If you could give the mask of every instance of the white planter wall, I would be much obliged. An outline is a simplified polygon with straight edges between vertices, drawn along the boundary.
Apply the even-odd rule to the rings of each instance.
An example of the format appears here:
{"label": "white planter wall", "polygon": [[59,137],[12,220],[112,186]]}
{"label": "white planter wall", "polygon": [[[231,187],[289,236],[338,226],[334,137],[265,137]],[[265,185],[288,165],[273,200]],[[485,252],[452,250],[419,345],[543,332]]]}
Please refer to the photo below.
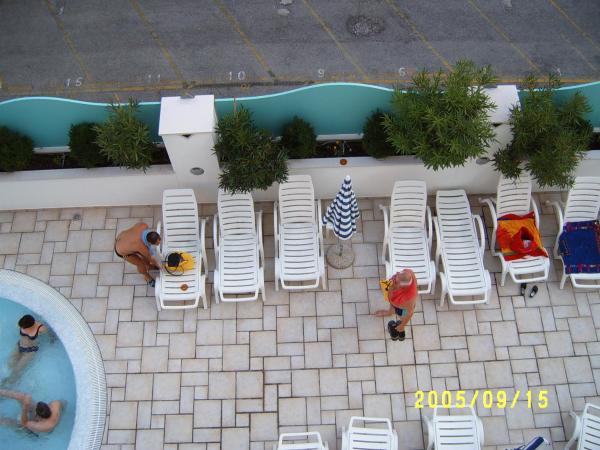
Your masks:
{"label": "white planter wall", "polygon": [[[198,96],[193,99],[164,98],[162,103],[160,133],[164,140],[172,165],[152,166],[145,172],[118,168],[72,169],[41,171],[26,171],[0,175],[0,210],[133,205],[157,205],[161,203],[163,189],[189,187],[194,188],[199,203],[215,203],[217,198],[219,167],[213,151],[215,117],[213,96]],[[430,193],[443,189],[461,188],[472,194],[487,194],[495,192],[499,175],[490,163],[479,165],[472,159],[463,167],[435,171],[426,169],[420,161],[408,156],[398,156],[380,160],[368,157],[347,158],[347,165],[340,165],[340,158],[297,160],[289,160],[289,174],[311,174],[317,198],[331,198],[337,193],[345,175],[350,174],[358,197],[385,197],[390,195],[394,181],[402,179],[421,179],[426,181]],[[489,117],[496,125],[496,142],[489,147],[489,156],[513,139],[507,122],[509,109],[518,99],[515,87],[502,86],[489,92],[497,108]],[[577,175],[596,176],[600,175],[600,150],[590,151],[577,170]],[[277,184],[266,191],[257,191],[252,194],[257,201],[275,200],[277,196]],[[204,175],[194,175],[189,172],[194,166],[204,169]]]}

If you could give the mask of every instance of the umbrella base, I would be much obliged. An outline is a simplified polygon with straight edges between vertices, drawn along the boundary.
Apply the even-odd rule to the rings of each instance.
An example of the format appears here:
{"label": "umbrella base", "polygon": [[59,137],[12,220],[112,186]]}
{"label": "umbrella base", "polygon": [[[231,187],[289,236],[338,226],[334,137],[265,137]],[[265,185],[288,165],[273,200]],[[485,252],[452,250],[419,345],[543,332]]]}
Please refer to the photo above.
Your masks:
{"label": "umbrella base", "polygon": [[[334,244],[329,247],[326,254],[326,259],[328,264],[333,267],[337,269],[344,269],[349,267],[353,264],[355,257],[351,245],[352,244]],[[340,250],[340,245],[341,245],[341,253]]]}

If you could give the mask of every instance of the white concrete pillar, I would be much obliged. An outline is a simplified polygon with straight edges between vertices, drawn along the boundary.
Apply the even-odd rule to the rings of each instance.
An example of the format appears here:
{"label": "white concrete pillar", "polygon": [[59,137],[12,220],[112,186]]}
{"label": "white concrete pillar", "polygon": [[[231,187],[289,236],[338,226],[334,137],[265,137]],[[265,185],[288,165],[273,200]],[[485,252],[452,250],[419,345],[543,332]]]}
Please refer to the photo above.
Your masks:
{"label": "white concrete pillar", "polygon": [[179,187],[193,188],[199,203],[215,202],[217,197],[219,169],[217,158],[214,153],[215,133],[215,128],[217,121],[213,95],[198,95],[193,98],[165,97],[161,99],[159,134],[164,140],[169,157],[178,182]]}
{"label": "white concrete pillar", "polygon": [[503,148],[512,141],[513,137],[509,122],[510,118],[510,109],[520,104],[517,87],[516,85],[500,85],[494,88],[486,89],[486,93],[496,106],[489,114],[489,120],[494,126],[496,142],[492,143],[488,150],[488,157],[491,159],[496,151]]}

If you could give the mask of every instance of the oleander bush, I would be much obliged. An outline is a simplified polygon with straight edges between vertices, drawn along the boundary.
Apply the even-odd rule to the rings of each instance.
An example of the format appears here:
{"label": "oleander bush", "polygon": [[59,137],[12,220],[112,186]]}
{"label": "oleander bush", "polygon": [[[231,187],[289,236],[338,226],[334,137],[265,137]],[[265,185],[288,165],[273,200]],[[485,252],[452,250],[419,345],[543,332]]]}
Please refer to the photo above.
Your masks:
{"label": "oleander bush", "polygon": [[588,149],[592,140],[593,128],[590,122],[584,118],[591,109],[586,98],[578,92],[565,101],[560,103],[554,100],[554,90],[562,85],[558,76],[550,75],[545,85],[539,86],[534,76],[527,77],[522,84],[526,92],[522,97],[520,106],[512,107],[511,112],[510,123],[514,138],[510,144],[496,152],[493,161],[496,169],[506,177],[517,178],[523,170],[528,171],[541,187],[552,186],[567,188],[573,185],[575,170]]}
{"label": "oleander bush", "polygon": [[254,125],[250,111],[242,107],[223,117],[219,120],[216,131],[217,139],[214,149],[218,159],[221,170],[219,182],[219,187],[233,193],[240,192],[248,192],[259,189],[264,190],[271,186],[274,182],[284,182],[287,178],[288,173],[287,162],[287,154],[279,142],[274,141],[272,136],[267,130],[259,129]]}
{"label": "oleander bush", "polygon": [[151,163],[155,148],[152,143],[148,127],[137,118],[138,102],[131,98],[126,105],[111,103],[107,121],[94,127],[97,134],[96,142],[103,153],[113,164],[131,169],[140,169],[145,170]]}
{"label": "oleander bush", "polygon": [[495,106],[486,94],[484,88],[495,81],[490,66],[478,67],[471,61],[459,61],[449,73],[422,71],[413,77],[412,82],[413,86],[405,90],[395,89],[392,96],[392,113],[385,115],[384,126],[390,143],[398,154],[414,154],[422,160],[426,167],[435,170],[464,165],[467,160],[484,155],[488,147],[494,140],[495,133],[487,115]]}

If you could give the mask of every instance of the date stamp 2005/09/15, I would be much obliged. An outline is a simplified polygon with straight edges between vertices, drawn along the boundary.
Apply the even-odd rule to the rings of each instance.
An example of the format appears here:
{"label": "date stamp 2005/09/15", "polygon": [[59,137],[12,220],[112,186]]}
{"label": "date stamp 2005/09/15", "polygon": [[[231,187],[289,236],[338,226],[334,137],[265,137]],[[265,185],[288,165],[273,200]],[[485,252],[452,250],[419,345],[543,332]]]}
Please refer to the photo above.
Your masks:
{"label": "date stamp 2005/09/15", "polygon": [[505,390],[478,390],[472,391],[472,395],[467,398],[467,394],[465,390],[453,391],[449,391],[445,390],[440,393],[434,390],[425,392],[420,390],[415,392],[415,403],[414,407],[418,409],[425,408],[434,408],[438,407],[449,408],[453,407],[458,408],[463,408],[468,406],[473,407],[477,406],[477,401],[480,400],[483,407],[487,409],[494,408],[504,409],[507,408],[513,409],[519,400],[523,400],[527,402],[527,407],[530,408],[536,406],[540,409],[544,409],[548,407],[548,390],[540,390],[537,392],[516,390],[513,395],[508,395]]}

